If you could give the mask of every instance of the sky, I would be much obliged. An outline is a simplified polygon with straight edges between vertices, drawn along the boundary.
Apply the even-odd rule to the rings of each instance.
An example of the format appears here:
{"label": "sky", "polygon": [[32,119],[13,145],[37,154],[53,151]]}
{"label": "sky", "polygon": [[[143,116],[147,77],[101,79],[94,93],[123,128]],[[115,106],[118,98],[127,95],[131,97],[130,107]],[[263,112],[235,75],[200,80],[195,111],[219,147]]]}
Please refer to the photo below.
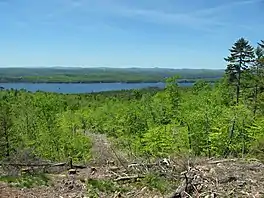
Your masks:
{"label": "sky", "polygon": [[152,67],[175,68],[194,68],[217,69],[225,68],[226,64],[223,58],[229,54],[228,50],[236,40],[242,37],[248,39],[253,46],[259,41],[264,39],[264,0],[0,0],[0,67],[47,67],[51,66],[114,67]]}

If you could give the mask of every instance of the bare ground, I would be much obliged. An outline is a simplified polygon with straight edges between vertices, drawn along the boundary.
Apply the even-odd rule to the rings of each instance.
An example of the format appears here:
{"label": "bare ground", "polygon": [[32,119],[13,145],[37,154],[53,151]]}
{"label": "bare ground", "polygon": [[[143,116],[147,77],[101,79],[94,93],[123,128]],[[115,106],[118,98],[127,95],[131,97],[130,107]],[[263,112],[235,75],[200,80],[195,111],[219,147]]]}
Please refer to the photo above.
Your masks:
{"label": "bare ground", "polygon": [[[204,197],[208,198],[213,197],[253,197],[257,198],[264,197],[264,165],[260,162],[256,160],[227,159],[221,160],[184,160],[173,160],[168,164],[161,163],[143,164],[132,164],[124,166],[115,166],[114,164],[97,167],[91,167],[80,170],[75,175],[63,174],[48,175],[51,179],[49,186],[26,188],[24,189],[10,186],[4,183],[0,183],[0,198],[44,198],[97,197],[105,197],[109,198],[122,197],[148,198],[153,197],[157,198],[162,197]],[[152,183],[150,186],[147,182],[151,183],[153,180],[144,180],[151,173],[155,173],[166,180],[167,190],[161,192],[159,188],[155,188]]]}
{"label": "bare ground", "polygon": [[[85,197],[116,198],[120,197],[127,198],[188,198],[238,197],[259,198],[264,197],[264,164],[257,160],[233,159],[210,159],[192,158],[179,156],[167,161],[161,160],[152,163],[148,163],[144,160],[140,159],[132,160],[124,153],[120,151],[112,149],[111,143],[106,136],[97,134],[87,133],[93,141],[92,154],[93,158],[87,168],[77,170],[76,174],[70,174],[64,166],[62,173],[51,174],[47,175],[50,179],[47,186],[37,186],[30,188],[18,188],[6,183],[0,182],[0,198],[78,198]],[[0,168],[0,175],[2,174]]]}

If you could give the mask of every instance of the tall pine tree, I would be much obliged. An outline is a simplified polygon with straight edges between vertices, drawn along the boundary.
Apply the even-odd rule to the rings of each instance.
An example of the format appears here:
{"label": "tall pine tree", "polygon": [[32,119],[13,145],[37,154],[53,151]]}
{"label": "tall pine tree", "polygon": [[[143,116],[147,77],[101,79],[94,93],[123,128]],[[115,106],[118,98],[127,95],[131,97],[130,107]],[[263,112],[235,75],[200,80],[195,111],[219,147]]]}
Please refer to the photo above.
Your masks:
{"label": "tall pine tree", "polygon": [[264,40],[261,40],[261,42],[259,44],[260,47],[264,49]]}
{"label": "tall pine tree", "polygon": [[253,112],[255,116],[257,110],[258,104],[258,97],[260,92],[262,92],[263,88],[264,69],[264,64],[263,60],[264,56],[264,52],[262,48],[259,46],[258,46],[255,51],[255,59],[254,63],[250,69],[250,74],[252,82],[253,83],[252,86],[254,90],[253,93]]}
{"label": "tall pine tree", "polygon": [[240,38],[240,39],[236,41],[230,50],[230,54],[231,55],[224,59],[228,62],[226,73],[229,78],[229,83],[235,86],[236,90],[236,104],[240,103],[239,102],[241,86],[241,80],[243,72],[248,70],[249,66],[249,64],[253,62],[254,54],[254,48],[250,45],[248,41],[243,38]]}

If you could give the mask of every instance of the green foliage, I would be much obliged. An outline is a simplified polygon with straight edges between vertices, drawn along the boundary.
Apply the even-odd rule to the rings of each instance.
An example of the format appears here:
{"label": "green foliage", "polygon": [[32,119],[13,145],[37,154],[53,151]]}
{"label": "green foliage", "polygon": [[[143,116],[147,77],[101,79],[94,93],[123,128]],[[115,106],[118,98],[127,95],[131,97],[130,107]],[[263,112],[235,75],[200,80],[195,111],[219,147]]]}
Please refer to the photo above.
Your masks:
{"label": "green foliage", "polygon": [[251,133],[252,139],[253,137],[253,142],[250,146],[250,155],[256,156],[259,159],[263,161],[264,161],[264,119],[262,118],[257,118],[253,123],[247,130],[250,135]]}
{"label": "green foliage", "polygon": [[95,189],[96,189],[100,192],[116,192],[114,191],[118,190],[117,184],[109,180],[103,180],[93,179],[89,179],[87,182],[88,186],[90,186]]}
{"label": "green foliage", "polygon": [[173,189],[172,182],[168,181],[168,179],[166,178],[164,178],[158,175],[152,174],[150,174],[146,175],[140,183],[143,185],[141,186],[146,186],[151,190],[156,190],[160,192],[160,193],[164,195],[169,192]]}
{"label": "green foliage", "polygon": [[241,80],[243,80],[243,74],[247,74],[247,71],[250,63],[254,62],[254,48],[250,45],[248,41],[243,38],[241,38],[237,41],[236,41],[230,50],[230,54],[231,55],[224,59],[228,62],[226,73],[228,75],[230,84],[233,84],[236,88],[236,103],[239,103],[240,94],[241,86]]}
{"label": "green foliage", "polygon": [[58,161],[67,159],[70,157],[77,161],[84,161],[90,158],[90,150],[91,144],[89,139],[85,134],[78,131],[74,132],[71,127],[80,126],[80,121],[71,117],[65,117],[70,115],[65,110],[65,100],[60,96],[55,94],[41,93],[41,92],[33,94],[22,91],[19,92],[15,91],[1,91],[0,96],[1,96],[7,99],[0,101],[0,123],[2,127],[0,128],[1,135],[0,144],[2,152],[4,152],[2,156],[8,157],[12,152],[14,153],[18,149],[26,149],[30,148],[40,157],[47,159]]}
{"label": "green foliage", "polygon": [[33,175],[26,174],[21,176],[16,177],[12,176],[4,176],[0,177],[0,181],[6,182],[12,186],[18,187],[21,188],[30,188],[38,186],[47,186],[49,183],[49,178],[45,175],[43,174]]}
{"label": "green foliage", "polygon": [[194,94],[198,94],[202,91],[206,91],[205,90],[209,91],[211,88],[211,84],[203,80],[199,80],[195,82],[193,86],[193,90],[192,88]]}
{"label": "green foliage", "polygon": [[264,48],[264,40],[261,40],[261,42],[259,44],[260,47],[263,48]]}
{"label": "green foliage", "polygon": [[105,194],[113,193],[118,191],[119,192],[126,192],[128,188],[122,187],[116,183],[109,180],[97,179],[89,179],[87,182],[88,196],[91,198],[99,198],[102,193]]}
{"label": "green foliage", "polygon": [[[30,93],[25,91],[5,90],[0,91],[0,135],[1,159],[6,158],[17,151],[31,148],[38,157],[55,161],[62,161],[71,158],[75,161],[82,162],[88,161],[91,156],[90,152],[92,145],[88,135],[92,133],[101,133],[121,144],[117,145],[132,156],[139,156],[151,159],[166,157],[177,154],[190,154],[207,157],[232,155],[238,157],[242,157],[253,152],[257,156],[262,156],[264,127],[263,121],[264,117],[264,93],[262,44],[256,49],[255,58],[253,49],[245,39],[239,39],[230,50],[231,54],[227,59],[228,63],[226,76],[213,85],[203,80],[197,81],[192,88],[181,88],[177,85],[178,77],[167,78],[165,90],[139,90],[105,93],[69,95],[38,92]],[[100,191],[111,191],[110,186],[106,182]],[[90,185],[94,186],[100,185],[93,181]],[[162,186],[156,185],[162,190]]]}
{"label": "green foliage", "polygon": [[186,152],[186,149],[188,149],[188,139],[186,130],[183,128],[176,125],[166,125],[162,126],[158,126],[149,130],[145,133],[143,137],[136,142],[139,147],[138,149],[143,155],[153,157],[168,157],[168,155],[179,152]]}

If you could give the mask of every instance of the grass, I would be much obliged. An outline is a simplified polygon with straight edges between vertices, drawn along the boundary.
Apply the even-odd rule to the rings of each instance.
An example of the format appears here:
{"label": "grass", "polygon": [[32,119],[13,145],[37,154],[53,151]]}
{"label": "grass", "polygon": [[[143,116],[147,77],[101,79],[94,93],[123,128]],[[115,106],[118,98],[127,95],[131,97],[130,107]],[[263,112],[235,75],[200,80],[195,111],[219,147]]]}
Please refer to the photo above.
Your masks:
{"label": "grass", "polygon": [[101,197],[100,195],[103,193],[104,194],[108,194],[118,192],[126,192],[130,190],[126,187],[121,186],[117,184],[117,183],[110,180],[104,179],[89,179],[87,182],[87,184],[88,194],[90,198],[94,198]]}
{"label": "grass", "polygon": [[26,174],[25,175],[19,176],[2,176],[0,177],[0,181],[5,182],[11,185],[12,186],[22,188],[30,188],[38,186],[48,186],[49,180],[49,178],[44,174],[38,174],[34,175]]}
{"label": "grass", "polygon": [[169,180],[165,178],[152,173],[151,173],[147,175],[142,179],[138,181],[129,183],[119,183],[104,179],[89,179],[87,182],[88,196],[91,198],[97,198],[102,196],[103,193],[103,195],[107,195],[112,194],[116,192],[120,192],[122,193],[131,191],[134,189],[138,189],[144,187],[148,187],[146,188],[153,192],[158,192],[162,194],[163,195],[165,195],[175,189],[177,184],[173,181]]}
{"label": "grass", "polygon": [[153,191],[157,191],[164,195],[174,189],[175,182],[172,181],[165,178],[161,176],[159,176],[153,173],[150,173],[144,177],[140,183],[141,186],[145,186],[148,187],[149,190]]}

